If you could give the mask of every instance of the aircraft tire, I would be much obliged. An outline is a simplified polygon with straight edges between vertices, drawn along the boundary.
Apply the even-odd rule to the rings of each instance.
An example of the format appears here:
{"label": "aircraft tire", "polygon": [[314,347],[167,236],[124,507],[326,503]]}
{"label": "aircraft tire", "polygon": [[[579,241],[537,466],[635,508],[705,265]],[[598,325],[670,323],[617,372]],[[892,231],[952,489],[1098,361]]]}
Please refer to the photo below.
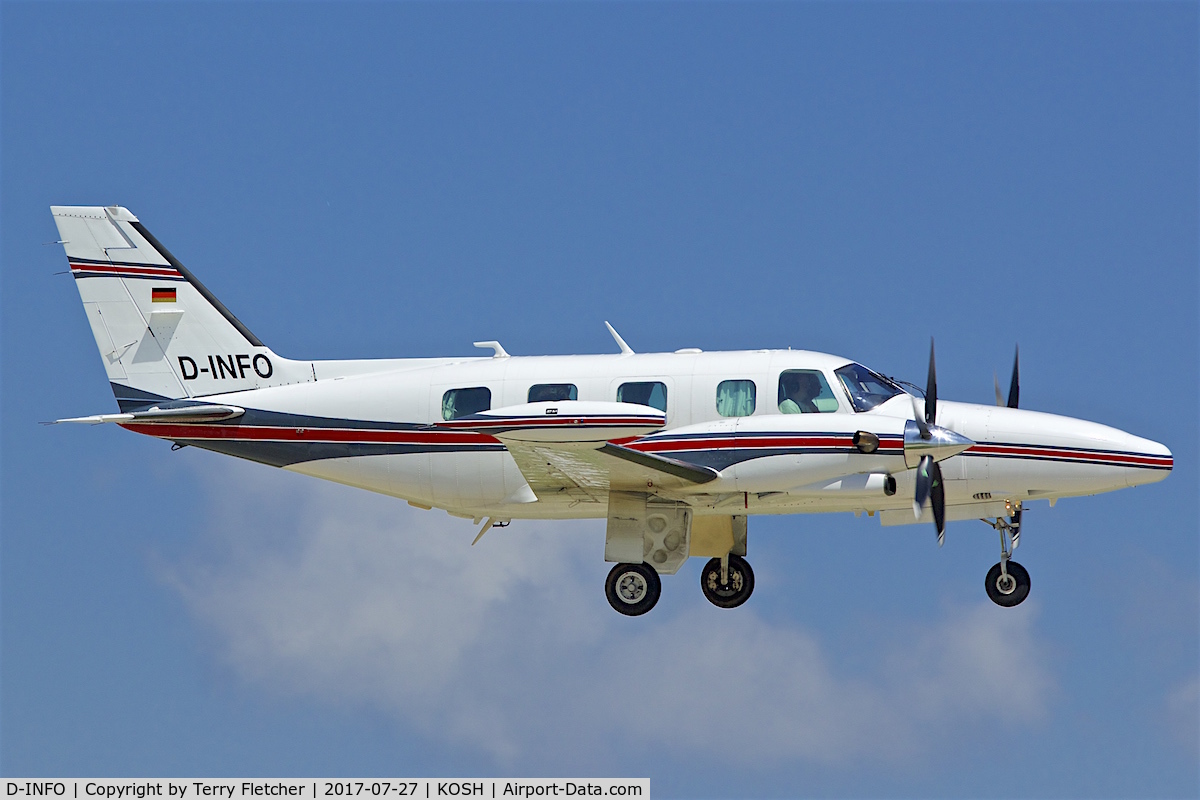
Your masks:
{"label": "aircraft tire", "polygon": [[708,561],[701,573],[700,582],[705,597],[716,606],[722,608],[736,608],[748,600],[754,589],[754,575],[748,561],[732,553],[729,557],[728,570],[729,583],[725,585],[720,584],[721,568],[721,558],[713,558]]}
{"label": "aircraft tire", "polygon": [[1007,571],[1014,585],[1005,592],[1001,584],[1001,566],[999,562],[989,570],[985,581],[985,588],[990,599],[998,605],[1005,607],[1014,607],[1024,601],[1028,595],[1031,587],[1031,582],[1029,574],[1025,568],[1017,562],[1009,560],[1007,564]]}
{"label": "aircraft tire", "polygon": [[617,563],[608,575],[605,587],[607,599],[612,607],[621,614],[629,616],[638,616],[646,613],[654,607],[661,595],[661,581],[657,572],[648,564]]}

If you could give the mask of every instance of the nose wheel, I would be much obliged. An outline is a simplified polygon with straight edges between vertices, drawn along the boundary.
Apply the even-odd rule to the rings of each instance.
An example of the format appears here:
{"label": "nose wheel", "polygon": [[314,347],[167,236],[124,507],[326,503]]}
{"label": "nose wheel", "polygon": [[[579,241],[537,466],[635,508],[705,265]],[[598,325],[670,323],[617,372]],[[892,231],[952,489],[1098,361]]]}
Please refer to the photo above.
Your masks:
{"label": "nose wheel", "polygon": [[701,587],[705,597],[712,603],[721,608],[732,608],[742,605],[750,596],[754,587],[754,574],[747,561],[737,555],[729,554],[725,565],[722,558],[712,558],[705,566],[701,574]]}
{"label": "nose wheel", "polygon": [[990,599],[998,605],[1005,607],[1013,607],[1024,601],[1029,593],[1031,585],[1030,576],[1023,566],[1014,561],[1009,560],[995,564],[988,573],[985,582],[985,588]]}
{"label": "nose wheel", "polygon": [[607,599],[612,607],[620,613],[629,616],[639,616],[651,610],[657,602],[661,593],[661,581],[657,572],[647,564],[618,563],[609,573],[605,587]]}

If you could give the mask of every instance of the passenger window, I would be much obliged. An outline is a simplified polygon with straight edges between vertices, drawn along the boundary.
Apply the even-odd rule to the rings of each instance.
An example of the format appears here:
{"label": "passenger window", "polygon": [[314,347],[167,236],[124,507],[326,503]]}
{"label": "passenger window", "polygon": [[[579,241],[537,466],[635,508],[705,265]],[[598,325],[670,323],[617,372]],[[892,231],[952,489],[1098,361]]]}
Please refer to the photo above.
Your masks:
{"label": "passenger window", "polygon": [[778,408],[783,414],[804,413],[818,413],[837,412],[838,404],[822,372],[815,370],[789,370],[782,373],[779,380],[778,399]]}
{"label": "passenger window", "polygon": [[617,393],[617,401],[638,404],[653,407],[665,413],[667,408],[667,386],[661,382],[631,382],[621,384]]}
{"label": "passenger window", "polygon": [[442,415],[444,420],[456,419],[489,410],[491,398],[490,391],[487,387],[473,387],[475,388],[452,389],[444,393],[442,403]]}
{"label": "passenger window", "polygon": [[719,414],[725,417],[733,417],[748,416],[754,413],[756,402],[756,384],[751,380],[725,380],[718,385],[716,397],[716,407]]}
{"label": "passenger window", "polygon": [[528,403],[554,401],[577,400],[578,395],[576,386],[572,384],[540,384],[530,387],[528,394]]}

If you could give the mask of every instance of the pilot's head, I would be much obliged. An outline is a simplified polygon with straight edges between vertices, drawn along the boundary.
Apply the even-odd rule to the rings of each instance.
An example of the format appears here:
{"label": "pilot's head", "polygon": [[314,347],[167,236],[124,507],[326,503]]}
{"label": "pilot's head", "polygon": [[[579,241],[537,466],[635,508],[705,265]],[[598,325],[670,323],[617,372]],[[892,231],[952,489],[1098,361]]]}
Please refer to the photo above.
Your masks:
{"label": "pilot's head", "polygon": [[816,375],[809,373],[803,373],[797,376],[799,393],[802,398],[806,400],[811,400],[818,396],[821,392],[821,387]]}

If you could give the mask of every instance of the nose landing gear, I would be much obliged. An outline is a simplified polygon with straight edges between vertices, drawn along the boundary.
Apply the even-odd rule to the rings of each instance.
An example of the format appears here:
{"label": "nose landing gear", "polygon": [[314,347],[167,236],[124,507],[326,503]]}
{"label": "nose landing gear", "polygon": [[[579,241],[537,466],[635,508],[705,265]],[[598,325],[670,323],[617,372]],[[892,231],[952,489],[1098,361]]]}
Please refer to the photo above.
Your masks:
{"label": "nose landing gear", "polygon": [[726,561],[720,558],[713,558],[708,561],[701,573],[701,588],[706,598],[715,605],[721,608],[732,608],[742,605],[750,596],[754,587],[754,574],[748,563],[740,556],[729,554]]}
{"label": "nose landing gear", "polygon": [[1030,575],[1021,564],[1011,560],[1012,553],[1019,543],[1022,510],[1020,502],[1009,506],[1010,514],[1007,520],[998,517],[994,521],[983,519],[1000,534],[1001,552],[1000,562],[993,566],[985,578],[985,588],[989,598],[995,603],[1003,607],[1014,607],[1024,601],[1028,595],[1031,587]]}

